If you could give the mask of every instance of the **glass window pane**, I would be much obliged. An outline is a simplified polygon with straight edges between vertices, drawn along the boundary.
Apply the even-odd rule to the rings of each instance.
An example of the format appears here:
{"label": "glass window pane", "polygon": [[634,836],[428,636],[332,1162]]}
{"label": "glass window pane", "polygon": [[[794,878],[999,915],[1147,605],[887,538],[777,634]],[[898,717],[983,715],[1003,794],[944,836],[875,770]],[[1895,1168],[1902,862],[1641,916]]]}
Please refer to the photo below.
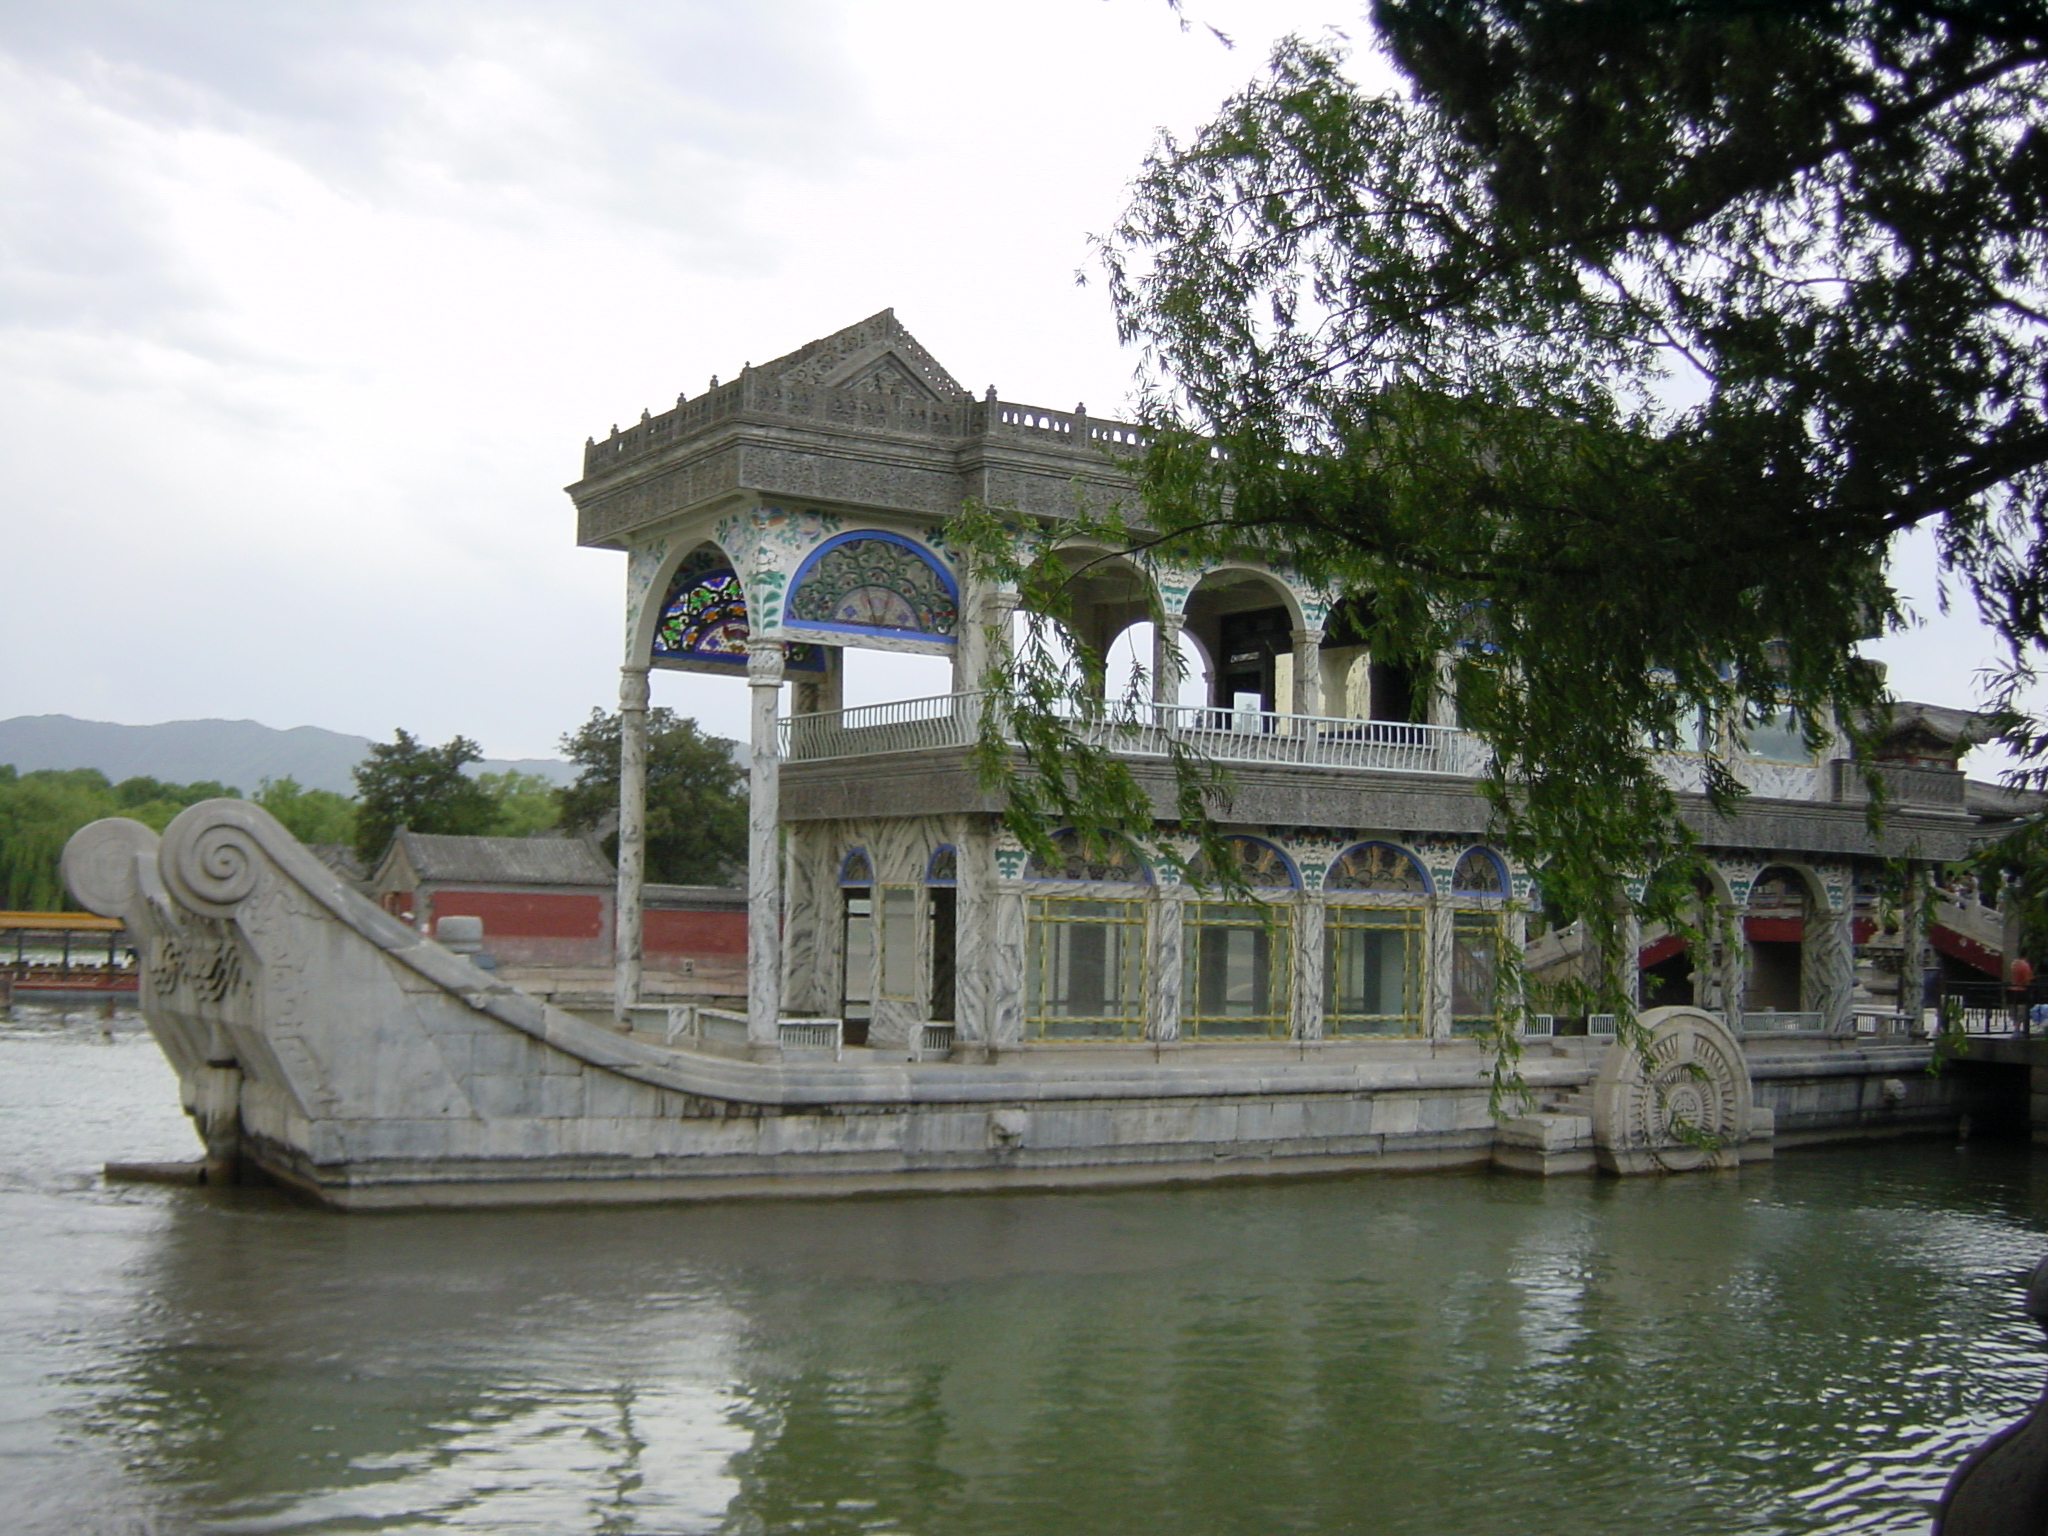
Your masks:
{"label": "glass window pane", "polygon": [[1491,1030],[1495,1022],[1498,975],[1499,920],[1494,914],[1485,912],[1461,912],[1454,915],[1452,970],[1452,1029],[1454,1033],[1481,1033]]}
{"label": "glass window pane", "polygon": [[1047,898],[1030,902],[1027,944],[1026,1028],[1036,1038],[1114,1038],[1143,1034],[1142,968],[1144,903],[1135,901],[1090,901]]}
{"label": "glass window pane", "polygon": [[1423,1032],[1421,971],[1423,914],[1420,908],[1358,908],[1337,906],[1327,910],[1325,932],[1328,993],[1324,1028],[1332,1035],[1361,1034],[1419,1035]]}
{"label": "glass window pane", "polygon": [[1289,964],[1287,910],[1254,905],[1191,902],[1187,906],[1184,939],[1185,961],[1182,1001],[1182,1031],[1192,1038],[1223,1036],[1261,1037],[1288,1034]]}
{"label": "glass window pane", "polygon": [[1805,742],[1802,723],[1797,713],[1789,709],[1771,710],[1755,723],[1748,726],[1744,732],[1747,751],[1754,757],[1770,761],[1809,762],[1812,755]]}
{"label": "glass window pane", "polygon": [[911,888],[885,887],[879,889],[881,961],[880,992],[883,997],[899,1000],[914,1000],[917,993],[916,943],[920,891]]}

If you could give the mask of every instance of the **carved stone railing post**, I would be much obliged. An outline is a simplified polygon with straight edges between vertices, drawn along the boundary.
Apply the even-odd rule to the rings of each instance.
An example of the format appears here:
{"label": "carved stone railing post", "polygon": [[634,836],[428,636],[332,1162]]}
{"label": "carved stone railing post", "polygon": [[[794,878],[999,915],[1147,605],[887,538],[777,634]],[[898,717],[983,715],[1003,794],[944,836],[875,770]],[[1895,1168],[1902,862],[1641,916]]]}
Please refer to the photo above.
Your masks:
{"label": "carved stone railing post", "polygon": [[[2037,1536],[2048,1529],[2048,1387],[2023,1418],[1992,1436],[1972,1451],[1950,1479],[1937,1508],[1931,1536]],[[2042,1329],[2048,1332],[2048,1258],[2033,1273],[2024,1305],[2028,1315]]]}

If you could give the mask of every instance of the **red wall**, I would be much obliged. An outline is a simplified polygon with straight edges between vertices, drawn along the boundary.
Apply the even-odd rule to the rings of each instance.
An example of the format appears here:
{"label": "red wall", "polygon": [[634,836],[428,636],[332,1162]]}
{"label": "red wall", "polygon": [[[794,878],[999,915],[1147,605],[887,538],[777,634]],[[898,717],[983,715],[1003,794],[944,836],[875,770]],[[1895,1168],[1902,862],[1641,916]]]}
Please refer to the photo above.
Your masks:
{"label": "red wall", "polygon": [[443,889],[432,893],[432,908],[435,919],[452,915],[481,917],[487,949],[494,938],[525,938],[602,939],[604,902],[598,895],[534,892],[495,892]]}
{"label": "red wall", "polygon": [[648,908],[643,914],[643,949],[650,953],[694,955],[744,955],[746,950],[747,916],[744,911],[695,911]]}

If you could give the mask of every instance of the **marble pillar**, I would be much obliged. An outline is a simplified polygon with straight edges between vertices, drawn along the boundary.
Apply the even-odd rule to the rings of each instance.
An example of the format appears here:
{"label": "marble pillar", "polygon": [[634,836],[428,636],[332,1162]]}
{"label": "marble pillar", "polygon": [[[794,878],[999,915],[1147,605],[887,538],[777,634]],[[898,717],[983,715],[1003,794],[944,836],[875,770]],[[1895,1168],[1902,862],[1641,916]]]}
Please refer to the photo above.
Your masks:
{"label": "marble pillar", "polygon": [[1026,900],[1020,888],[997,889],[993,897],[994,915],[992,939],[985,956],[990,1002],[987,1015],[989,1026],[986,1043],[990,1049],[1018,1044],[1023,1038],[1023,1003],[1026,981]]}
{"label": "marble pillar", "polygon": [[1294,630],[1292,639],[1293,671],[1293,695],[1288,707],[1294,715],[1311,717],[1323,715],[1321,649],[1325,632],[1312,628]]}
{"label": "marble pillar", "polygon": [[956,953],[956,1031],[962,1044],[984,1044],[994,1037],[992,967],[982,962],[995,929],[996,867],[993,818],[985,815],[968,816],[957,844],[958,898]]}
{"label": "marble pillar", "polygon": [[[1909,1028],[1918,1028],[1924,1013],[1924,977],[1932,962],[1929,928],[1932,894],[1928,866],[1917,861],[1907,861],[1905,870],[1900,971],[1896,1008],[1910,1018]],[[2003,905],[2006,915],[2004,954],[2009,958],[2019,954],[2015,924],[2020,904],[2008,897]]]}
{"label": "marble pillar", "polygon": [[1322,904],[1305,893],[1299,893],[1289,915],[1292,923],[1291,1034],[1298,1040],[1320,1040],[1324,1034],[1325,967],[1326,961]]}
{"label": "marble pillar", "polygon": [[1176,884],[1160,884],[1155,901],[1148,906],[1147,962],[1143,976],[1146,1034],[1157,1043],[1177,1042],[1181,1037],[1180,1016],[1184,963],[1186,887]]}
{"label": "marble pillar", "polygon": [[778,1047],[781,1009],[781,863],[779,841],[779,792],[778,699],[784,669],[781,642],[754,640],[748,646],[748,679],[751,702],[749,830],[748,1041],[756,1049]]}
{"label": "marble pillar", "polygon": [[1453,979],[1455,956],[1454,910],[1448,898],[1441,895],[1430,895],[1425,903],[1425,956],[1424,1034],[1434,1039],[1448,1038],[1452,1031]]}
{"label": "marble pillar", "polygon": [[817,834],[814,826],[799,824],[790,828],[784,843],[784,907],[787,917],[783,925],[783,1007],[794,1015],[817,1017],[836,1011],[836,1003],[825,1004],[819,986],[817,946],[823,920]]}
{"label": "marble pillar", "polygon": [[1152,701],[1159,710],[1157,722],[1162,728],[1171,728],[1177,720],[1172,708],[1177,704],[1185,661],[1179,648],[1183,622],[1179,615],[1164,615],[1157,620],[1154,629],[1151,669]]}
{"label": "marble pillar", "polygon": [[1832,1031],[1848,1031],[1854,1004],[1855,976],[1853,920],[1853,895],[1845,898],[1839,910],[1830,910],[1823,900],[1811,899],[1803,946],[1801,985],[1803,1010],[1821,1015],[1823,1026]]}
{"label": "marble pillar", "polygon": [[614,1022],[621,1030],[630,1028],[630,1007],[639,1001],[643,958],[643,904],[645,877],[645,809],[647,774],[647,713],[649,701],[649,673],[645,667],[622,667],[620,690],[621,740],[614,961]]}

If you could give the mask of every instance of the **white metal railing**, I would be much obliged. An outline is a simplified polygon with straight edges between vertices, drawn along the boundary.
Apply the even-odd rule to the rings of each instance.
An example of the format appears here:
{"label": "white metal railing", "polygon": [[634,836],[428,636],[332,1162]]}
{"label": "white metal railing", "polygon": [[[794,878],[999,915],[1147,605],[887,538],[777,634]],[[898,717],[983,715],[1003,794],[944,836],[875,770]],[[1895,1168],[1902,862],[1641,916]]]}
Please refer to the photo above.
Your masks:
{"label": "white metal railing", "polygon": [[[1191,748],[1214,761],[1346,768],[1372,771],[1477,776],[1484,764],[1484,749],[1478,739],[1459,729],[1403,722],[1310,716],[1176,704],[1130,706],[1119,704],[1090,713],[1075,709],[1069,718],[1091,744],[1133,756],[1165,756],[1174,744]],[[779,721],[781,753],[790,761],[812,761],[967,746],[978,739],[983,717],[983,694],[968,692],[787,717]]]}
{"label": "white metal railing", "polygon": [[1521,1032],[1524,1038],[1551,1038],[1556,1036],[1555,1016],[1549,1014],[1530,1014],[1523,1020]]}
{"label": "white metal railing", "polygon": [[1614,1038],[1618,1031],[1618,1022],[1617,1015],[1610,1013],[1589,1015],[1587,1021],[1587,1033],[1589,1037],[1602,1038]]}
{"label": "white metal railing", "polygon": [[977,739],[981,715],[981,694],[963,693],[853,707],[838,711],[784,717],[779,722],[781,754],[790,761],[808,761],[968,746]]}

